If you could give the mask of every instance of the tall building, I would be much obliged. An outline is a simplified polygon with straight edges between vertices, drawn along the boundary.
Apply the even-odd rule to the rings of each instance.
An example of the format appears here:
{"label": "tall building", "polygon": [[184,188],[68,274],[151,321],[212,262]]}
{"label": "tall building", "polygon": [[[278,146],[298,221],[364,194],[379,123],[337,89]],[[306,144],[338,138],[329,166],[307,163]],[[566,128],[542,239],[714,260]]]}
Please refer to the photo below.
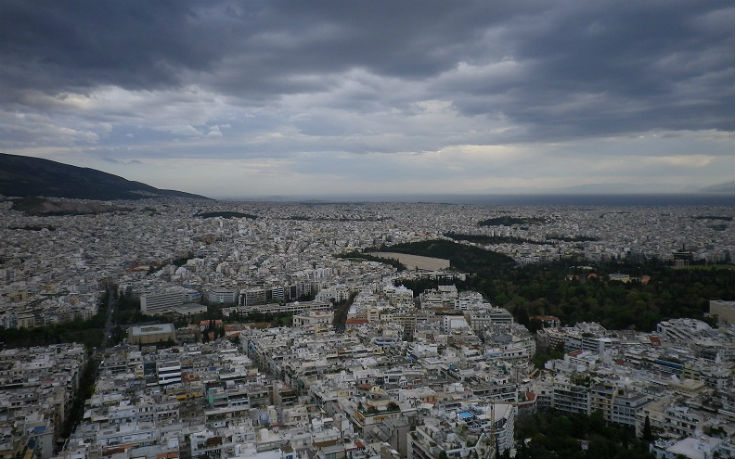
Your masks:
{"label": "tall building", "polygon": [[148,315],[155,315],[168,312],[171,308],[182,305],[184,302],[184,294],[181,292],[162,292],[158,293],[148,293],[142,294],[140,298],[141,310],[142,313]]}

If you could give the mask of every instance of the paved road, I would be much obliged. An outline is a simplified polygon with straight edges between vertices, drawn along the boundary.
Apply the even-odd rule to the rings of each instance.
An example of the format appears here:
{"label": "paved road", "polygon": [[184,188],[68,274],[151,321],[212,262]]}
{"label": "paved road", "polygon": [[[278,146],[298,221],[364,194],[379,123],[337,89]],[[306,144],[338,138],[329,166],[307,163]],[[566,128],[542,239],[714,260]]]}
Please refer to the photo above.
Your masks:
{"label": "paved road", "polygon": [[107,288],[107,302],[108,306],[107,311],[107,316],[104,329],[104,333],[103,340],[100,346],[100,351],[107,347],[110,343],[112,331],[116,324],[115,324],[113,319],[114,315],[117,305],[117,301],[114,294],[114,285],[109,285]]}

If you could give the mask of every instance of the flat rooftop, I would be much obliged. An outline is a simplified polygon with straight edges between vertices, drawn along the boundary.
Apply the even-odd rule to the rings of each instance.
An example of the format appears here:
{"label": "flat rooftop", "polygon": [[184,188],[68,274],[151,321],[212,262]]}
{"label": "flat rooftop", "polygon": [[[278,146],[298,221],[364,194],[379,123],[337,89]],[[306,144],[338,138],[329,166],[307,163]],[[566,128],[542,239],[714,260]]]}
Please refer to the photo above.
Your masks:
{"label": "flat rooftop", "polygon": [[157,334],[164,333],[170,333],[174,332],[174,328],[173,324],[168,323],[164,324],[147,325],[139,326],[132,326],[130,329],[130,334],[138,336],[143,335]]}

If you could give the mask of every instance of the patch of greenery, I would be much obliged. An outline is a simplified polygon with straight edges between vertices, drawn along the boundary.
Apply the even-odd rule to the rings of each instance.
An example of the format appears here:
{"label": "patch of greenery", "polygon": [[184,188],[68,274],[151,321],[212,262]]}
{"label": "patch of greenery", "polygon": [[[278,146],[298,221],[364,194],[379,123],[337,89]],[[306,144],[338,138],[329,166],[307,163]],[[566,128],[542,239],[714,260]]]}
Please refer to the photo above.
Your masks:
{"label": "patch of greenery", "polygon": [[735,265],[720,264],[706,265],[699,265],[693,264],[687,266],[677,267],[674,269],[679,270],[703,270],[707,271],[726,270],[732,271],[735,270]]}
{"label": "patch of greenery", "polygon": [[225,329],[223,325],[217,325],[217,322],[214,320],[210,320],[206,328],[202,332],[202,342],[206,343],[210,341],[210,334],[212,339],[223,338],[225,337]]}
{"label": "patch of greenery", "polygon": [[264,313],[257,311],[253,311],[246,314],[242,313],[231,313],[228,318],[228,321],[233,321],[243,323],[264,323],[271,327],[289,327],[292,325],[293,315],[292,313]]}
{"label": "patch of greenery", "polygon": [[18,347],[47,346],[53,344],[76,342],[83,344],[89,349],[100,345],[104,336],[104,332],[103,328],[88,328],[83,321],[77,322],[75,321],[27,329],[3,328],[0,327],[0,343],[5,347]]}
{"label": "patch of greenery", "polygon": [[390,220],[393,218],[391,217],[374,216],[356,217],[318,217],[302,216],[297,215],[293,216],[285,217],[285,220],[302,221],[334,222],[376,222]]}
{"label": "patch of greenery", "polygon": [[241,218],[254,219],[260,218],[256,215],[250,214],[237,212],[227,211],[217,211],[215,212],[204,212],[196,214],[195,217],[205,218],[214,218],[219,217],[227,219]]}
{"label": "patch of greenery", "polygon": [[510,236],[496,236],[472,234],[467,234],[448,232],[443,235],[456,240],[485,244],[536,244],[534,245],[546,244],[546,242]]}
{"label": "patch of greenery", "polygon": [[[553,315],[559,317],[563,323],[570,324],[583,321],[595,321],[610,329],[634,328],[643,331],[653,331],[657,323],[670,318],[685,317],[703,319],[711,299],[735,300],[735,271],[727,269],[699,270],[678,270],[657,261],[650,261],[642,263],[614,262],[593,264],[596,276],[586,277],[584,273],[576,277],[568,277],[575,272],[569,266],[580,261],[563,260],[558,262],[528,265],[508,270],[484,270],[468,278],[467,282],[457,284],[459,288],[479,291],[494,303],[511,311],[518,322],[530,327],[529,315]],[[648,275],[652,279],[647,283],[635,281],[627,283],[606,281],[607,274],[624,271],[632,276]],[[583,260],[584,265],[593,263]]]}
{"label": "patch of greenery", "polygon": [[46,229],[50,231],[55,231],[56,229],[54,226],[50,225],[27,225],[23,226],[14,226],[8,227],[8,229],[13,230],[39,231]]}
{"label": "patch of greenery", "polygon": [[98,366],[98,362],[90,358],[81,374],[78,387],[74,396],[71,408],[70,408],[68,417],[65,420],[61,434],[61,438],[68,438],[82,419],[84,414],[84,402],[94,394],[94,383],[96,379]]}
{"label": "patch of greenery", "polygon": [[347,317],[349,310],[359,292],[352,292],[347,299],[336,303],[335,302],[334,309],[333,326],[337,332],[342,332],[345,330]]}
{"label": "patch of greenery", "polygon": [[691,217],[695,220],[715,220],[728,221],[732,221],[734,217],[730,216],[720,216],[708,215],[704,215],[702,216],[697,216]]}
{"label": "patch of greenery", "polygon": [[189,253],[185,255],[174,259],[171,263],[172,264],[178,267],[184,266],[190,259],[194,258],[194,254],[193,253]]}
{"label": "patch of greenery", "polygon": [[479,221],[477,226],[502,226],[525,225],[544,223],[548,220],[543,217],[523,217],[503,216],[499,216]]}
{"label": "patch of greenery", "polygon": [[517,446],[516,459],[532,459],[556,457],[572,459],[650,459],[654,457],[648,450],[646,443],[636,438],[633,428],[612,424],[606,424],[600,412],[595,412],[591,416],[553,411],[544,411],[534,414],[524,414],[517,416],[515,424],[515,435]]}
{"label": "patch of greenery", "polygon": [[557,349],[541,350],[538,349],[533,358],[533,362],[536,369],[544,369],[545,364],[550,360],[561,359],[564,357],[563,344]]}
{"label": "patch of greenery", "polygon": [[[584,321],[595,321],[610,329],[634,328],[641,331],[653,331],[657,323],[670,318],[687,317],[703,319],[711,299],[735,300],[735,271],[728,264],[722,269],[674,269],[660,261],[652,260],[641,262],[630,260],[595,263],[587,260],[567,259],[554,262],[515,266],[512,259],[504,255],[448,241],[433,240],[392,246],[380,249],[396,252],[449,259],[454,268],[472,274],[463,282],[456,282],[458,289],[478,291],[495,304],[511,311],[518,322],[533,328],[528,316],[537,315],[553,315],[559,317],[564,324],[571,324]],[[417,295],[427,288],[436,288],[438,281],[422,279],[411,281],[399,281]],[[608,274],[625,272],[632,277],[649,276],[650,282],[633,281],[628,283],[606,281]],[[574,265],[591,265],[594,271],[579,271]]]}
{"label": "patch of greenery", "polygon": [[156,321],[155,317],[144,315],[140,309],[140,299],[138,299],[128,295],[122,295],[118,300],[116,309],[113,315],[113,320],[116,324],[123,325],[128,325],[138,323]]}
{"label": "patch of greenery", "polygon": [[21,198],[12,200],[13,203],[11,209],[13,210],[25,212],[34,212],[49,200],[38,196],[26,196]]}
{"label": "patch of greenery", "polygon": [[486,250],[476,247],[444,240],[428,240],[418,242],[398,244],[381,248],[379,251],[385,251],[440,258],[449,259],[451,267],[464,272],[473,273],[498,270],[503,271],[512,268],[515,264],[513,259],[503,254]]}
{"label": "patch of greenery", "polygon": [[594,236],[584,235],[579,235],[567,236],[559,234],[551,233],[546,235],[546,240],[569,242],[576,242],[597,241],[600,239]]}

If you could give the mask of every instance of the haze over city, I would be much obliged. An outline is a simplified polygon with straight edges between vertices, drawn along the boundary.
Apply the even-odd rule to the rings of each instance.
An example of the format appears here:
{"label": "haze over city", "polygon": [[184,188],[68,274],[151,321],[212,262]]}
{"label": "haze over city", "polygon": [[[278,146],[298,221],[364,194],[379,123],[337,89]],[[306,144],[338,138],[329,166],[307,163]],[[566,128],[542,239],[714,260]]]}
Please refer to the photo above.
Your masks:
{"label": "haze over city", "polygon": [[732,1],[575,2],[247,2],[79,2],[75,3],[3,1],[0,10],[0,152],[39,157],[100,170],[157,186],[210,196],[232,198],[305,195],[465,193],[647,193],[716,190],[732,192],[735,105]]}

